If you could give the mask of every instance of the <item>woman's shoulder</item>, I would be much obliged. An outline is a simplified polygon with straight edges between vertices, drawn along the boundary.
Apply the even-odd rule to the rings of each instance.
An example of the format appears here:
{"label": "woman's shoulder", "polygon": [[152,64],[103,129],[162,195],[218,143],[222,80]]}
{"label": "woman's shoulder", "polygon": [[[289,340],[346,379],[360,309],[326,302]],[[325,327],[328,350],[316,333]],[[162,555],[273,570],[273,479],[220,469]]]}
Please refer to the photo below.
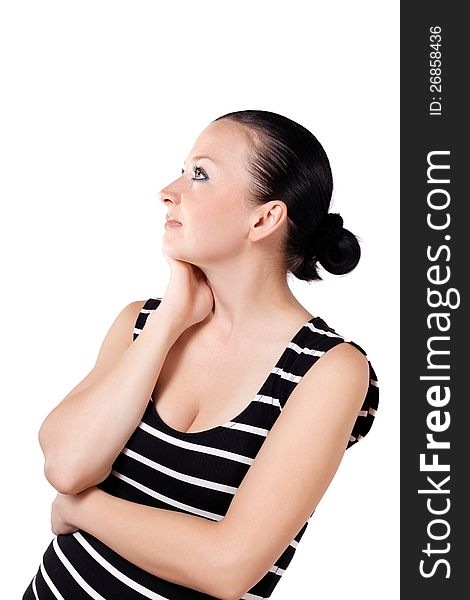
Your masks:
{"label": "woman's shoulder", "polygon": [[135,340],[145,325],[148,315],[160,305],[162,298],[154,296],[143,300],[132,301],[128,306],[132,314],[131,318],[133,319],[133,340]]}
{"label": "woman's shoulder", "polygon": [[155,296],[153,296],[148,298],[144,301],[136,301],[142,306],[139,308],[149,311],[155,310],[161,302],[163,298]]}
{"label": "woman's shoulder", "polygon": [[[328,355],[328,368],[340,375],[343,369],[349,366],[353,369],[356,364],[358,370],[364,370],[360,363],[366,361],[365,377],[368,379],[366,393],[360,409],[348,444],[348,448],[364,437],[370,430],[374,421],[379,402],[379,388],[377,375],[368,354],[363,346],[343,333],[340,333],[321,317],[316,317],[309,322],[302,332],[300,343],[304,356],[300,361],[299,367],[304,375],[324,354]],[[329,351],[336,348],[334,352]]]}
{"label": "woman's shoulder", "polygon": [[[323,353],[338,345],[342,345],[343,353],[346,359],[348,354],[352,356],[354,352],[359,353],[365,357],[369,365],[369,371],[371,378],[371,385],[378,387],[377,377],[368,354],[363,345],[358,343],[357,339],[353,339],[345,334],[344,332],[340,332],[335,329],[321,317],[317,317],[310,322],[307,327],[304,334],[304,340],[309,342],[312,347]],[[351,354],[351,349],[355,350]]]}
{"label": "woman's shoulder", "polygon": [[354,348],[366,358],[368,355],[364,347],[355,340],[334,328],[322,317],[318,316],[311,319],[303,329],[301,339],[315,349],[325,352],[339,344],[343,344],[345,354],[348,350],[345,343]]}
{"label": "woman's shoulder", "polygon": [[162,299],[163,298],[155,297],[149,297],[143,300],[138,300],[132,301],[126,306],[126,310],[130,313],[134,313],[136,317],[140,314],[144,314],[147,315],[158,307]]}

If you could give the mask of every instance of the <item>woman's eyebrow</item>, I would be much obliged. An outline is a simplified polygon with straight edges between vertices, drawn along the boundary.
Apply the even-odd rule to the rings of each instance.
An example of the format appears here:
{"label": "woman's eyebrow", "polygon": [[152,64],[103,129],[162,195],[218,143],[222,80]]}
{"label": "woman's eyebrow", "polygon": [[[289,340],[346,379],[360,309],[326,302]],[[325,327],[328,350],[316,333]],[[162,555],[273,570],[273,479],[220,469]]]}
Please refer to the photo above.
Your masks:
{"label": "woman's eyebrow", "polygon": [[197,155],[192,158],[193,161],[196,161],[202,159],[207,159],[211,161],[216,164],[216,160],[215,162],[211,157],[204,155]]}

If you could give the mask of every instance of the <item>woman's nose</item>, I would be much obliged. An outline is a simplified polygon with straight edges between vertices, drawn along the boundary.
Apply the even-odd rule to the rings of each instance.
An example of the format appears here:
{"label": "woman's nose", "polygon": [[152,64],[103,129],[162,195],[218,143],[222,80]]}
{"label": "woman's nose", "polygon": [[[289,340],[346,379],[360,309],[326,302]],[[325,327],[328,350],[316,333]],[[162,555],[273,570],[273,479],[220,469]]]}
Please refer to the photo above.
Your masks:
{"label": "woman's nose", "polygon": [[170,202],[174,204],[178,202],[178,197],[177,193],[171,190],[168,187],[163,189],[159,192],[158,196],[161,202],[166,205],[169,201]]}

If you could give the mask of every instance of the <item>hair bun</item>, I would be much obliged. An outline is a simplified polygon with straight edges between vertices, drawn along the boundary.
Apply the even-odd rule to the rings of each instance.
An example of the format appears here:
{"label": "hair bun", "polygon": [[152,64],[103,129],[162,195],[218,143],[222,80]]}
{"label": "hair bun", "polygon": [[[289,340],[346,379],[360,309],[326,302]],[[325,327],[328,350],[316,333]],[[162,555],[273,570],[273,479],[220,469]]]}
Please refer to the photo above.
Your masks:
{"label": "hair bun", "polygon": [[324,219],[316,229],[314,234],[311,239],[311,244],[308,249],[309,253],[316,255],[320,260],[332,249],[337,247],[343,234],[343,219],[339,213],[327,213]]}

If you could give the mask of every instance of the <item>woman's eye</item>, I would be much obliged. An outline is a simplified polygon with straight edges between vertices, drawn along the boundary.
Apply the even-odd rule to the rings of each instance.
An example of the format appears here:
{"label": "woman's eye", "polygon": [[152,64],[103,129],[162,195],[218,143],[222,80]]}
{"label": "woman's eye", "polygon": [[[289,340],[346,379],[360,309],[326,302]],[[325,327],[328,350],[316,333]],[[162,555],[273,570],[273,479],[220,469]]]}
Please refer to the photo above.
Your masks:
{"label": "woman's eye", "polygon": [[[207,179],[208,179],[208,177],[206,173],[202,168],[195,166],[193,168],[193,172],[195,176],[191,179],[196,180],[203,181]],[[185,171],[183,167],[181,170],[181,174],[183,175]]]}
{"label": "woman's eye", "polygon": [[[207,179],[207,176],[204,170],[199,167],[194,167],[193,170],[193,172],[195,176],[193,179],[199,180],[203,180]],[[198,175],[202,175],[202,179],[201,177],[198,177]]]}

